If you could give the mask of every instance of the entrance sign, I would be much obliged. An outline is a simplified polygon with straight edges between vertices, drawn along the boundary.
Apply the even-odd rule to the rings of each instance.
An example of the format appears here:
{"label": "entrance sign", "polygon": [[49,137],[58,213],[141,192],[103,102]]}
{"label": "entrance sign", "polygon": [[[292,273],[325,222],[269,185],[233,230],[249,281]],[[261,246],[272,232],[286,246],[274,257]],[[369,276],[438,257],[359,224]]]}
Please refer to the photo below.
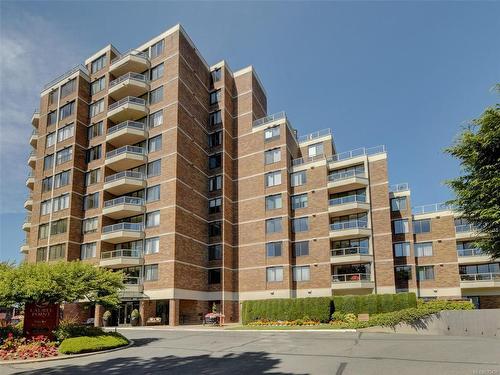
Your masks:
{"label": "entrance sign", "polygon": [[53,340],[53,331],[57,328],[59,321],[59,305],[51,303],[26,303],[25,307],[24,326],[23,330],[26,337],[31,337],[41,335],[46,336]]}

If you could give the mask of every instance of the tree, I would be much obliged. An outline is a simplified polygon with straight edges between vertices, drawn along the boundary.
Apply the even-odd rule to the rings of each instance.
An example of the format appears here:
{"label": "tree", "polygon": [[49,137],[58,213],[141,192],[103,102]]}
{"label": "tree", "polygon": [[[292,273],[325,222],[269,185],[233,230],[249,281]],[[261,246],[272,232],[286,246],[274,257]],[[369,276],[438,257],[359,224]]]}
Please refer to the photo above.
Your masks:
{"label": "tree", "polygon": [[[485,236],[477,239],[476,243],[482,250],[493,258],[500,258],[500,103],[493,107],[487,108],[481,116],[464,129],[453,146],[445,151],[460,160],[463,172],[461,176],[446,182],[455,192],[456,198],[450,202],[461,212],[462,217],[475,226]],[[500,93],[500,85],[496,86]]]}
{"label": "tree", "polygon": [[48,263],[22,263],[19,267],[9,264],[0,264],[0,306],[10,306],[14,304],[23,304],[33,302],[70,303],[82,300],[110,307],[114,307],[119,304],[119,292],[123,287],[123,273],[112,271],[77,261],[70,262]]}

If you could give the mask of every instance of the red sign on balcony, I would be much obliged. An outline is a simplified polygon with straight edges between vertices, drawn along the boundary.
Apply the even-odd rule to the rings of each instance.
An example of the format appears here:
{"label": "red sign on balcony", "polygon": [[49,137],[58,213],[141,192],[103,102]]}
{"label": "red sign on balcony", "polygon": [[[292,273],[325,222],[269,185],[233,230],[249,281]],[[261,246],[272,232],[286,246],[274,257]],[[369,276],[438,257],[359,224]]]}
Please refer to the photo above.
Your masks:
{"label": "red sign on balcony", "polygon": [[57,328],[59,321],[59,305],[51,303],[27,303],[25,307],[24,324],[24,335],[27,337],[32,337],[42,335],[53,339],[53,331]]}

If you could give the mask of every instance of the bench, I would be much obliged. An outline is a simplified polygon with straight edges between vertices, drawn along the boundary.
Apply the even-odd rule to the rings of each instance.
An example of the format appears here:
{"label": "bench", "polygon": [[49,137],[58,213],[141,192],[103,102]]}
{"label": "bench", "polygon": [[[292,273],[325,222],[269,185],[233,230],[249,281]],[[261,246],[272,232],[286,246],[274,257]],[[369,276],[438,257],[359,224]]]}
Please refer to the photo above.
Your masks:
{"label": "bench", "polygon": [[160,325],[161,323],[161,317],[151,317],[147,319],[146,324],[147,325]]}

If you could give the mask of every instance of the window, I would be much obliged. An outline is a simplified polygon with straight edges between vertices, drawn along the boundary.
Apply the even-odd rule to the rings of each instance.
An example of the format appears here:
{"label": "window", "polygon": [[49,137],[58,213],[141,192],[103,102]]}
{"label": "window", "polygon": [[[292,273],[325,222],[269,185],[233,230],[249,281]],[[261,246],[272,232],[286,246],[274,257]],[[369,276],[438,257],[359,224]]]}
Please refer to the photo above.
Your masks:
{"label": "window", "polygon": [[158,264],[155,264],[151,265],[145,265],[144,268],[144,273],[145,281],[154,281],[158,280]]}
{"label": "window", "polygon": [[105,76],[102,76],[91,83],[91,95],[94,95],[101,91],[105,89]]}
{"label": "window", "polygon": [[101,145],[97,145],[97,146],[91,148],[87,150],[86,151],[86,161],[87,163],[100,159],[101,157],[102,146]]}
{"label": "window", "polygon": [[318,143],[316,144],[310,145],[308,148],[308,156],[311,157],[312,157],[324,154],[324,150],[323,143]]}
{"label": "window", "polygon": [[222,245],[220,244],[216,244],[218,245],[209,245],[208,248],[208,259],[209,261],[218,260],[222,259]]}
{"label": "window", "polygon": [[73,101],[65,105],[60,108],[60,120],[61,120],[72,115],[74,113],[75,101]]}
{"label": "window", "polygon": [[158,253],[159,251],[159,241],[160,243],[159,237],[155,237],[153,238],[149,238],[145,240],[145,254],[151,254]]}
{"label": "window", "polygon": [[271,242],[266,244],[266,253],[267,257],[277,257],[282,255],[282,242]]}
{"label": "window", "polygon": [[216,191],[222,189],[222,176],[220,175],[217,176],[209,178],[209,191],[211,192]]}
{"label": "window", "polygon": [[100,180],[100,172],[102,171],[98,168],[85,173],[85,186],[89,186],[93,184],[98,183]]}
{"label": "window", "polygon": [[150,58],[154,58],[162,54],[164,49],[164,40],[160,40],[160,41],[151,46],[150,54]]}
{"label": "window", "polygon": [[52,177],[47,177],[42,180],[42,192],[46,192],[51,190],[52,188]]}
{"label": "window", "polygon": [[217,82],[221,80],[221,74],[222,76],[221,68],[218,68],[211,72],[212,81],[215,82]]}
{"label": "window", "polygon": [[277,194],[275,195],[267,196],[265,199],[265,204],[266,210],[270,210],[282,208],[282,199],[281,194]]}
{"label": "window", "polygon": [[219,124],[222,123],[222,118],[221,111],[216,111],[209,114],[209,124],[210,126],[214,126]]}
{"label": "window", "polygon": [[48,125],[52,125],[56,123],[57,121],[57,112],[55,111],[53,111],[48,113],[47,121]]}
{"label": "window", "polygon": [[394,255],[396,257],[405,257],[410,256],[410,243],[408,242],[403,242],[401,243],[396,243],[393,245]]}
{"label": "window", "polygon": [[46,138],[46,142],[45,147],[47,148],[53,146],[55,143],[56,133],[54,132],[47,134]]}
{"label": "window", "polygon": [[57,141],[60,142],[61,142],[73,136],[74,134],[74,123],[67,125],[59,129],[57,136]]}
{"label": "window", "polygon": [[393,223],[393,230],[395,234],[397,234],[408,233],[409,231],[408,219],[404,219],[400,220],[395,220],[391,223]]}
{"label": "window", "polygon": [[221,211],[222,198],[217,198],[209,200],[209,214],[218,213]]}
{"label": "window", "polygon": [[99,192],[95,192],[95,193],[84,196],[83,203],[83,209],[86,210],[97,208],[99,207]]}
{"label": "window", "polygon": [[57,152],[56,155],[56,165],[59,165],[68,161],[72,159],[72,146],[65,148],[62,150]]}
{"label": "window", "polygon": [[93,117],[104,111],[104,100],[102,99],[90,105],[90,117]]}
{"label": "window", "polygon": [[149,128],[153,128],[159,126],[163,124],[163,110],[162,110],[155,112],[149,116]]}
{"label": "window", "polygon": [[67,219],[62,219],[55,221],[51,222],[51,227],[50,234],[53,235],[61,234],[66,232],[67,230]]}
{"label": "window", "polygon": [[51,154],[44,157],[44,168],[42,169],[46,170],[51,169],[53,166],[54,156],[55,155]]}
{"label": "window", "polygon": [[423,242],[421,243],[414,243],[414,249],[416,258],[417,257],[431,256],[433,255],[433,251],[432,242]]}
{"label": "window", "polygon": [[162,77],[164,73],[164,63],[162,63],[152,68],[150,74],[150,80],[152,81]]}
{"label": "window", "polygon": [[94,73],[102,69],[106,64],[106,55],[102,55],[91,63],[91,73]]}
{"label": "window", "polygon": [[150,92],[150,97],[149,104],[154,104],[160,102],[163,98],[163,86],[160,86],[160,87]]}
{"label": "window", "polygon": [[291,177],[291,186],[294,187],[303,185],[307,182],[307,178],[306,171],[299,171],[301,172],[292,173],[290,177]]}
{"label": "window", "polygon": [[277,139],[279,139],[280,135],[280,128],[279,126],[275,126],[267,129],[264,131],[264,138],[265,142],[271,141]]}
{"label": "window", "polygon": [[208,284],[220,284],[221,280],[221,270],[219,269],[209,269],[208,272]]}
{"label": "window", "polygon": [[405,281],[410,280],[412,279],[412,275],[411,266],[396,266],[395,269],[395,277],[397,281]]}
{"label": "window", "polygon": [[40,210],[40,214],[43,215],[49,214],[51,211],[51,203],[52,203],[50,199],[41,202]]}
{"label": "window", "polygon": [[70,94],[74,92],[76,88],[76,80],[75,78],[73,79],[61,86],[61,98],[63,98]]}
{"label": "window", "polygon": [[159,159],[152,162],[148,163],[147,168],[147,177],[150,178],[150,177],[159,176],[161,173],[161,159]]}
{"label": "window", "polygon": [[435,279],[434,278],[434,266],[418,266],[416,267],[417,279],[418,281],[431,280]]}
{"label": "window", "polygon": [[44,239],[48,237],[49,231],[49,224],[47,223],[45,224],[40,224],[38,229],[38,238],[40,239]]}
{"label": "window", "polygon": [[309,241],[300,241],[302,242],[297,242],[293,243],[293,257],[305,256],[309,255]]}
{"label": "window", "polygon": [[103,134],[103,123],[101,120],[100,122],[90,125],[87,129],[88,140],[90,140]]}
{"label": "window", "polygon": [[268,187],[276,186],[281,184],[281,171],[273,171],[275,172],[270,172],[265,175],[265,186]]}
{"label": "window", "polygon": [[82,223],[82,233],[84,234],[93,233],[97,232],[98,222],[98,217],[93,217],[95,218],[84,219]]}
{"label": "window", "polygon": [[278,282],[283,281],[283,267],[267,267],[266,272],[267,282]]}
{"label": "window", "polygon": [[208,223],[208,233],[209,237],[216,237],[220,236],[222,232],[221,229],[221,222],[219,221],[215,222],[212,222]]}
{"label": "window", "polygon": [[308,231],[309,229],[308,221],[308,217],[303,217],[305,218],[300,218],[292,219],[292,232],[295,233],[299,232]]}
{"label": "window", "polygon": [[55,212],[65,209],[69,208],[69,194],[64,194],[60,196],[53,199],[52,206],[52,211]]}
{"label": "window", "polygon": [[308,205],[308,197],[307,193],[303,194],[297,195],[291,197],[291,205],[293,210],[302,208],[306,208]]}
{"label": "window", "polygon": [[431,231],[431,220],[429,219],[425,219],[421,220],[414,220],[413,223],[414,233],[416,234],[423,233],[427,233]]}
{"label": "window", "polygon": [[59,90],[55,89],[49,93],[48,102],[49,105],[51,105],[57,102],[58,100],[58,91]]}
{"label": "window", "polygon": [[391,201],[391,210],[393,211],[397,211],[406,210],[407,208],[407,198],[405,197],[399,197],[395,198],[392,198]]}
{"label": "window", "polygon": [[49,251],[49,261],[52,260],[60,259],[65,257],[65,244],[58,244],[60,245],[56,245],[50,246]]}
{"label": "window", "polygon": [[275,149],[273,149],[271,150],[265,151],[265,164],[269,164],[279,162],[281,159],[281,153],[279,148]]}
{"label": "window", "polygon": [[[464,265],[459,265],[459,274],[462,275],[487,274],[491,273],[496,274],[500,273],[500,263],[485,263],[487,264]],[[495,274],[491,276],[495,279]],[[483,275],[487,277],[490,275]],[[483,280],[487,278],[481,278]]]}
{"label": "window", "polygon": [[162,136],[161,134],[159,135],[149,139],[148,142],[148,152],[155,152],[161,150],[162,146]]}
{"label": "window", "polygon": [[297,266],[293,267],[293,281],[298,281],[296,282],[305,281],[309,281],[310,279],[310,267],[308,266]]}
{"label": "window", "polygon": [[70,175],[71,171],[69,170],[58,173],[54,177],[54,187],[55,189],[68,185],[70,182]]}
{"label": "window", "polygon": [[148,228],[158,226],[160,225],[160,211],[155,211],[146,214],[146,228]]}
{"label": "window", "polygon": [[155,185],[157,186],[154,186],[147,188],[146,193],[146,200],[149,204],[151,202],[158,201],[160,198],[160,185]]}
{"label": "window", "polygon": [[211,91],[209,98],[209,105],[213,105],[218,103],[220,101],[221,97],[221,90],[217,90],[212,92]]}
{"label": "window", "polygon": [[42,262],[47,260],[47,247],[40,247],[42,248],[38,248],[36,254],[36,262]]}
{"label": "window", "polygon": [[98,243],[94,242],[92,243],[82,244],[81,246],[80,259],[87,259],[96,257],[96,250],[97,244]]}
{"label": "window", "polygon": [[222,131],[219,131],[208,135],[208,143],[209,147],[216,147],[222,144]]}
{"label": "window", "polygon": [[270,219],[267,219],[266,222],[266,232],[267,234],[281,232],[282,230],[282,218],[274,218]]}
{"label": "window", "polygon": [[221,165],[221,159],[222,161],[221,153],[219,153],[209,156],[208,162],[209,166],[209,169],[215,169],[220,167]]}

